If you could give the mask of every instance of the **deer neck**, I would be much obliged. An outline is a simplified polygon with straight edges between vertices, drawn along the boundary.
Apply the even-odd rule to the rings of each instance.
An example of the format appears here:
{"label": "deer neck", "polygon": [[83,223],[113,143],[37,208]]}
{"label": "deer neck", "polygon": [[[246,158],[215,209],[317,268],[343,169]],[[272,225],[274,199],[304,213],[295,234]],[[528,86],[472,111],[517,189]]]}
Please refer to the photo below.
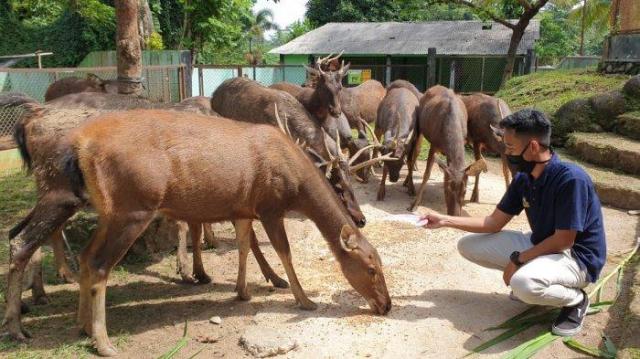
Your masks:
{"label": "deer neck", "polygon": [[303,197],[300,202],[300,211],[314,222],[334,253],[339,253],[340,247],[340,236],[341,230],[344,225],[348,225],[355,229],[357,228],[349,216],[346,210],[326,180],[320,176],[309,176],[302,186],[301,193]]}

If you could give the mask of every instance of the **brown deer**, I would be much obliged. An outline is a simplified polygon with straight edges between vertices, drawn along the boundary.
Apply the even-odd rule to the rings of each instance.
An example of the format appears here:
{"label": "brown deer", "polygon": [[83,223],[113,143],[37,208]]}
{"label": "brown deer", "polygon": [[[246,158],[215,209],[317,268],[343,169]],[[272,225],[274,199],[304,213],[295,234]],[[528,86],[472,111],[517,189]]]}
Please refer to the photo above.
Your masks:
{"label": "brown deer", "polygon": [[[30,222],[18,236],[17,241],[23,244],[15,256],[9,272],[8,303],[4,322],[13,338],[24,339],[25,334],[20,321],[19,295],[24,266],[35,249],[79,208],[86,199],[100,215],[100,225],[91,241],[80,256],[81,271],[78,322],[82,329],[93,337],[99,355],[110,356],[117,353],[109,340],[106,328],[105,298],[107,276],[158,211],[197,228],[202,223],[230,220],[236,221],[237,235],[240,245],[240,259],[237,284],[240,292],[245,285],[246,260],[250,239],[250,220],[260,219],[280,258],[291,283],[294,296],[303,309],[314,309],[316,305],[307,298],[295,274],[283,220],[285,213],[294,209],[313,220],[327,241],[349,283],[363,296],[376,313],[385,314],[392,308],[378,253],[360,232],[325,179],[298,146],[272,126],[246,124],[221,118],[158,110],[135,110],[124,112],[104,114],[86,123],[69,135],[56,151],[48,182],[54,184],[36,204]],[[40,112],[31,108],[32,116],[38,116]]]}
{"label": "brown deer", "polygon": [[349,164],[341,155],[341,151],[336,149],[335,142],[330,137],[325,136],[321,128],[300,102],[286,92],[268,88],[254,81],[243,78],[233,78],[222,83],[212,94],[211,103],[212,109],[224,117],[240,121],[255,123],[265,123],[277,127],[276,108],[281,119],[286,119],[293,138],[305,143],[309,148],[316,162],[324,168],[334,189],[341,199],[357,225],[361,227],[365,225],[366,220],[359,207],[352,188]]}
{"label": "brown deer", "polygon": [[90,92],[113,93],[118,93],[118,80],[104,80],[94,74],[88,73],[85,79],[73,76],[61,79],[54,82],[48,87],[45,93],[45,102],[51,101],[57,98],[73,93]]}
{"label": "brown deer", "polygon": [[[414,137],[419,103],[418,99],[411,90],[403,86],[398,86],[395,80],[388,90],[378,109],[375,132],[376,137],[384,140],[380,151],[384,154],[391,153],[393,158],[400,159],[397,161],[384,163],[382,176],[377,195],[377,200],[383,200],[386,193],[385,186],[387,175],[392,183],[398,182],[401,168],[405,162],[410,163],[410,155],[413,151],[413,145],[419,134]],[[415,190],[411,179],[413,166],[409,166],[408,189],[410,194],[414,194]]]}
{"label": "brown deer", "polygon": [[394,80],[392,83],[387,86],[386,91],[388,92],[393,89],[402,88],[409,90],[415,95],[418,100],[420,100],[423,94],[410,82],[405,80],[399,79],[398,80]]}
{"label": "brown deer", "polygon": [[[503,175],[505,180],[505,184],[508,188],[510,181],[510,175],[515,175],[515,168],[511,168],[507,160],[505,153],[505,148],[501,137],[496,135],[491,127],[498,128],[502,118],[511,114],[511,110],[503,100],[480,93],[476,93],[468,96],[462,96],[468,115],[468,141],[473,145],[474,155],[476,160],[482,159],[482,151],[486,150],[501,156]],[[474,187],[471,198],[472,202],[479,202],[479,180],[480,174],[478,173],[475,180]]]}
{"label": "brown deer", "polygon": [[[48,183],[46,175],[51,166],[52,157],[62,136],[97,114],[126,108],[173,108],[182,111],[213,115],[208,98],[190,98],[176,104],[161,104],[137,97],[117,94],[95,93],[76,93],[59,98],[41,106],[47,114],[31,120],[22,118],[19,123],[16,142],[34,176],[39,196],[43,195],[52,184]],[[52,233],[51,239],[58,275],[67,282],[75,282],[75,275],[68,266],[65,258],[62,226]],[[195,264],[193,277],[187,265],[185,236],[179,236],[178,255],[178,272],[186,282],[195,282],[194,275],[202,284],[211,279]],[[40,261],[34,261],[35,265],[33,278],[34,302],[38,304],[47,302],[41,276]],[[16,106],[20,105],[39,106],[36,101],[21,94],[8,94],[0,97],[0,101],[3,105]],[[286,287],[287,283],[276,275],[259,252],[256,257],[266,278],[278,287]],[[10,230],[10,237],[14,237],[29,222],[29,217]],[[207,242],[212,245],[210,237]]]}
{"label": "brown deer", "polygon": [[463,102],[453,91],[439,85],[430,88],[420,101],[418,120],[418,130],[431,144],[422,182],[416,197],[409,210],[413,212],[421,202],[437,153],[443,153],[447,158],[447,162],[438,159],[438,164],[444,173],[444,194],[448,214],[460,216],[465,195],[468,176],[474,176],[481,171],[486,171],[486,163],[483,158],[465,168],[465,153],[464,146],[467,135],[467,113]]}

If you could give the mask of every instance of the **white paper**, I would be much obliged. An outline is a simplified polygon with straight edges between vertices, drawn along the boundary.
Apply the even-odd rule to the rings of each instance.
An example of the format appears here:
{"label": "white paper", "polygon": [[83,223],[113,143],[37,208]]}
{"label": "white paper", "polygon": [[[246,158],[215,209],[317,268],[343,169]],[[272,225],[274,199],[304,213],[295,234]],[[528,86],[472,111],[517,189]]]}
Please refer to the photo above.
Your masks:
{"label": "white paper", "polygon": [[417,227],[422,227],[428,223],[428,219],[422,219],[422,216],[414,214],[397,214],[395,215],[391,215],[384,218],[384,220],[391,221],[395,221],[409,224],[413,225]]}

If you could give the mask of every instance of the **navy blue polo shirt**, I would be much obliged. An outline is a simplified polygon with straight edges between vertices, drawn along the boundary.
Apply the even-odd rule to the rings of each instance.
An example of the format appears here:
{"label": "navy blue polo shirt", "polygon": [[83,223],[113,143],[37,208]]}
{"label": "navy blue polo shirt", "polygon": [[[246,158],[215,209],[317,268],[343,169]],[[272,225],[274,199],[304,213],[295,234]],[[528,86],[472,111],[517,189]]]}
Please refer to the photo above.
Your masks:
{"label": "navy blue polo shirt", "polygon": [[578,233],[571,251],[580,266],[587,271],[587,280],[595,283],[606,260],[606,244],[602,213],[600,202],[590,178],[583,169],[574,164],[560,161],[557,155],[553,154],[551,159],[547,164],[541,175],[536,179],[525,173],[518,172],[497,207],[502,211],[510,215],[519,215],[524,208],[532,230],[531,241],[534,246],[554,234],[555,230],[574,230]]}

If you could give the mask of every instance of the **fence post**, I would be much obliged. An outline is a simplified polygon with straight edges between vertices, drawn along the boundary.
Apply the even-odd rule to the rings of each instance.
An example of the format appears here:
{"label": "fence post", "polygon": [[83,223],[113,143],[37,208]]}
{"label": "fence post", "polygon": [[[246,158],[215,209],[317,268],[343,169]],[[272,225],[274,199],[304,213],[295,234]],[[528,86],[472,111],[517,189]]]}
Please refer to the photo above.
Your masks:
{"label": "fence post", "polygon": [[482,59],[481,77],[480,88],[480,92],[484,92],[483,89],[484,82],[485,68],[485,63],[486,57],[483,56]]}
{"label": "fence post", "polygon": [[[281,67],[282,75],[282,81],[285,82],[286,82],[286,73],[285,75],[286,68],[283,62],[281,62],[280,67]],[[282,57],[283,57],[283,55],[279,55]]]}
{"label": "fence post", "polygon": [[385,78],[385,86],[388,86],[391,82],[391,56],[386,54]]}
{"label": "fence post", "polygon": [[179,101],[182,101],[185,97],[185,85],[184,76],[185,74],[184,67],[179,67],[178,69],[178,73],[179,93]]}
{"label": "fence post", "polygon": [[436,48],[429,48],[428,50],[427,67],[427,89],[432,86],[436,85]]}
{"label": "fence post", "polygon": [[237,69],[238,77],[242,77],[243,75],[242,71],[242,67],[241,65],[237,67]]}
{"label": "fence post", "polygon": [[204,96],[204,86],[203,73],[203,69],[202,65],[197,65],[198,67],[198,78],[199,90],[199,94],[200,96]]}
{"label": "fence post", "polygon": [[524,74],[528,74],[532,73],[533,68],[535,61],[535,53],[533,49],[528,49],[526,54],[525,63]]}

